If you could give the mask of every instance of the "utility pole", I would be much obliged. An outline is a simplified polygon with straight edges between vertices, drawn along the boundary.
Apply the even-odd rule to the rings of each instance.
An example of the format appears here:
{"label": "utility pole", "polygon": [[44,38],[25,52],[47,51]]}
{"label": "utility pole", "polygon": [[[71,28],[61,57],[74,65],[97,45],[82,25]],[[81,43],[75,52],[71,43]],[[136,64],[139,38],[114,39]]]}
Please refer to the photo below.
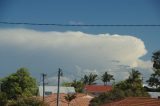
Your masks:
{"label": "utility pole", "polygon": [[58,82],[57,95],[57,106],[59,106],[59,92],[60,80],[60,76],[62,76],[62,71],[59,67],[58,74]]}
{"label": "utility pole", "polygon": [[42,73],[42,77],[43,85],[43,100],[44,102],[45,90],[45,80],[46,74]]}

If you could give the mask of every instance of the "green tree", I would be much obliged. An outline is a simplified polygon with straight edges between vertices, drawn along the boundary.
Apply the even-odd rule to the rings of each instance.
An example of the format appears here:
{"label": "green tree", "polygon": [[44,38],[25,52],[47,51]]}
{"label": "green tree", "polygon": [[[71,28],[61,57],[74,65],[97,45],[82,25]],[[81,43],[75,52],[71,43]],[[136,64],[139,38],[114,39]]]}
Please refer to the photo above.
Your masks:
{"label": "green tree", "polygon": [[6,106],[8,101],[6,93],[2,92],[0,92],[0,106]]}
{"label": "green tree", "polygon": [[152,59],[153,65],[153,69],[154,73],[152,74],[151,74],[150,78],[145,82],[147,82],[149,86],[153,87],[154,85],[157,89],[158,88],[160,87],[160,50],[155,52],[154,52],[151,61]]}
{"label": "green tree", "polygon": [[141,78],[141,74],[138,70],[132,69],[132,71],[131,71],[128,79],[127,80],[128,82],[135,83],[141,83],[142,82]]}
{"label": "green tree", "polygon": [[76,80],[73,80],[73,82],[65,82],[64,81],[63,86],[70,87],[74,87],[76,92],[81,93],[83,92],[84,84],[80,79],[80,81]]}
{"label": "green tree", "polygon": [[104,103],[108,103],[116,100],[123,99],[125,96],[124,91],[123,91],[119,89],[114,89],[110,92],[100,94],[98,97],[93,98],[90,102],[89,106],[99,106]]}
{"label": "green tree", "polygon": [[84,85],[82,81],[73,80],[73,82],[71,84],[72,87],[74,87],[76,92],[82,93],[83,91]]}
{"label": "green tree", "polygon": [[117,83],[115,86],[115,88],[120,89],[124,91],[126,96],[149,96],[148,94],[143,87],[142,79],[141,78],[141,74],[138,70],[132,69],[132,71],[129,76],[128,79],[125,80],[120,82],[121,83]]}
{"label": "green tree", "polygon": [[68,95],[64,96],[65,100],[68,102],[68,106],[69,106],[71,101],[76,98],[76,94],[66,94]]}
{"label": "green tree", "polygon": [[155,52],[154,51],[151,61],[152,59],[153,64],[153,68],[158,69],[160,69],[160,50]]}
{"label": "green tree", "polygon": [[7,96],[7,97],[10,101],[10,99],[15,99],[15,100],[19,98],[19,97],[26,96],[26,97],[36,95],[37,93],[38,88],[37,85],[36,80],[30,76],[30,72],[29,74],[28,69],[24,68],[19,68],[21,69],[18,69],[16,73],[14,73],[3,79],[2,79],[1,83],[3,84],[1,84],[2,92],[5,92]]}
{"label": "green tree", "polygon": [[[50,106],[48,104],[44,102],[40,99],[35,97],[21,97],[23,98],[19,98],[18,100],[11,100],[7,103],[8,104],[4,106]],[[3,106],[3,105],[2,104],[2,106]]]}
{"label": "green tree", "polygon": [[106,72],[102,75],[102,79],[101,80],[103,81],[104,85],[107,85],[107,82],[110,82],[110,80],[114,80],[113,75],[109,74]]}
{"label": "green tree", "polygon": [[91,85],[96,84],[95,81],[97,80],[97,76],[99,75],[91,73],[88,75],[83,75],[85,76],[81,79],[84,84],[87,85]]}

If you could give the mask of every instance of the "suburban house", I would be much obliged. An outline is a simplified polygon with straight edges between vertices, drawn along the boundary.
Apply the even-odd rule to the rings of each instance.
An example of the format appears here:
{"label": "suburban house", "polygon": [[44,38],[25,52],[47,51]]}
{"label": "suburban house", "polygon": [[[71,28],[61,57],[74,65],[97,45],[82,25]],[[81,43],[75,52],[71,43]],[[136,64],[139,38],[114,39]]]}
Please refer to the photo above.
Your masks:
{"label": "suburban house", "polygon": [[100,106],[160,106],[160,99],[154,98],[140,97],[127,97],[127,98],[117,101],[109,103],[107,103]]}
{"label": "suburban house", "polygon": [[108,85],[86,85],[84,88],[84,93],[85,93],[92,96],[97,96],[102,93],[111,91],[112,90],[112,86]]}
{"label": "suburban house", "polygon": [[[71,105],[69,106],[88,106],[90,102],[90,101],[93,97],[90,96],[85,94],[77,93],[76,96],[76,98],[72,100],[69,104]],[[44,101],[50,106],[55,106],[58,104],[56,102],[57,98],[57,94],[52,94],[48,96],[45,96]],[[68,102],[65,100],[65,96],[68,94],[61,93],[59,96],[60,100],[59,98],[59,105],[62,106],[68,106]]]}
{"label": "suburban house", "polygon": [[[44,95],[47,96],[52,94],[56,94],[57,92],[57,86],[45,86],[45,90]],[[75,93],[75,88],[73,87],[60,87],[60,88],[59,92],[62,93],[66,94],[71,93]],[[43,96],[43,86],[39,86],[39,95],[42,96]]]}
{"label": "suburban house", "polygon": [[148,92],[151,98],[156,98],[160,97],[160,95],[159,88],[158,90],[155,86],[151,87],[146,84],[143,84],[143,86]]}

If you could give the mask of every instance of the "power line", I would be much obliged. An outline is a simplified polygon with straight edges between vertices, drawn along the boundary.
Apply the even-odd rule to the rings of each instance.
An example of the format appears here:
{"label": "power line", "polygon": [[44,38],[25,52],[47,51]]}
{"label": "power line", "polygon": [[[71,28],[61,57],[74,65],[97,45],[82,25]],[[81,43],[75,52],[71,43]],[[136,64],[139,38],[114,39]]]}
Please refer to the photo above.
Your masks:
{"label": "power line", "polygon": [[160,27],[160,24],[63,24],[49,23],[51,24],[47,23],[35,23],[21,22],[15,22],[1,21],[0,24],[16,25],[23,25],[38,26],[51,26],[66,27],[82,27],[80,26],[85,27]]}

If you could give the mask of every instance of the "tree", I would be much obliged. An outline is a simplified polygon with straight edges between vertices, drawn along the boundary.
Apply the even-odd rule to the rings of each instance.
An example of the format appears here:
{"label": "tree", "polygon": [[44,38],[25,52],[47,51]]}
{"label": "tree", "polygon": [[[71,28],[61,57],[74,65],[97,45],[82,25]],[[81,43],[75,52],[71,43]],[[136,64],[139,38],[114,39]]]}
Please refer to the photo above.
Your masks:
{"label": "tree", "polygon": [[82,81],[73,80],[73,82],[71,84],[72,87],[74,87],[76,92],[82,93],[83,91],[84,83],[83,85]]}
{"label": "tree", "polygon": [[106,72],[102,75],[102,79],[101,79],[104,83],[104,85],[107,85],[107,82],[110,82],[110,80],[114,80],[113,75],[111,75]]}
{"label": "tree", "polygon": [[119,89],[113,89],[112,91],[105,93],[100,94],[98,97],[93,98],[90,102],[89,106],[99,106],[103,104],[103,103],[107,103],[117,100],[123,99],[125,96],[125,95],[124,91],[123,91]]}
{"label": "tree", "polygon": [[35,97],[23,97],[21,98],[17,99],[19,100],[11,100],[6,104],[8,105],[1,105],[4,106],[49,106],[49,105],[39,98]]}
{"label": "tree", "polygon": [[139,82],[141,82],[141,77],[140,79],[141,75],[141,74],[138,70],[132,69],[132,71],[131,71],[129,76],[128,81],[132,83]]}
{"label": "tree", "polygon": [[104,93],[99,95],[99,96],[94,98],[90,101],[90,105],[88,106],[98,106],[103,104],[104,103],[108,103],[116,100],[123,99],[123,98],[132,96],[139,97],[148,97],[149,95],[145,90],[143,87],[141,77],[140,78],[141,73],[138,70],[132,69],[132,71],[129,76],[126,80],[121,81],[114,86],[111,92]]}
{"label": "tree", "polygon": [[97,80],[97,76],[99,75],[91,73],[88,75],[83,75],[85,76],[81,79],[84,84],[87,85],[91,85],[96,84],[95,81]]}
{"label": "tree", "polygon": [[64,96],[65,100],[68,102],[68,106],[69,106],[71,101],[76,98],[76,95],[74,94],[66,94],[68,95]]}
{"label": "tree", "polygon": [[148,94],[143,87],[141,76],[141,74],[138,70],[132,69],[132,71],[127,79],[116,84],[115,87],[115,88],[120,89],[124,91],[126,96],[149,96]]}
{"label": "tree", "polygon": [[153,68],[158,69],[160,69],[160,50],[155,52],[154,51],[151,61],[152,59],[153,64]]}
{"label": "tree", "polygon": [[2,92],[0,92],[0,106],[6,106],[8,101],[7,98],[7,97],[6,93]]}
{"label": "tree", "polygon": [[80,81],[76,80],[73,80],[73,82],[65,82],[64,81],[63,86],[70,87],[74,87],[76,92],[81,93],[83,92],[84,84],[80,79]]}
{"label": "tree", "polygon": [[6,93],[7,97],[10,101],[12,99],[16,100],[20,97],[24,97],[22,96],[27,97],[32,96],[37,94],[38,87],[37,86],[36,80],[30,76],[30,72],[29,74],[28,69],[24,68],[19,68],[21,69],[18,69],[16,73],[14,73],[3,79],[2,80],[1,82],[2,92]]}
{"label": "tree", "polygon": [[154,85],[157,89],[158,88],[160,87],[160,50],[155,52],[154,52],[151,61],[152,59],[153,65],[153,69],[154,73],[152,74],[151,74],[150,78],[145,82],[147,82],[149,86],[153,87]]}

